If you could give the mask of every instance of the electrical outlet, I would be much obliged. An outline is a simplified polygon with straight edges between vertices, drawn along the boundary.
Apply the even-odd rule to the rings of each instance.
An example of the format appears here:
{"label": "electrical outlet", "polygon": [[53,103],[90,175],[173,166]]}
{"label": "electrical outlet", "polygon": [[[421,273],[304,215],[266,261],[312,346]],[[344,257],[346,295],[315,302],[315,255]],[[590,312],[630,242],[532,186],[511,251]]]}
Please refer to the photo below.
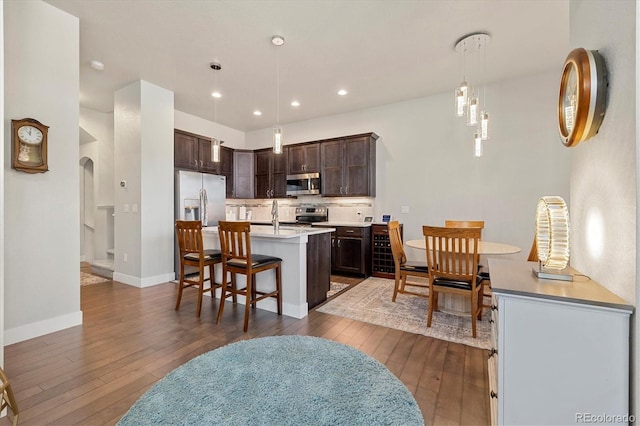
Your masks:
{"label": "electrical outlet", "polygon": [[123,208],[124,213],[128,213],[129,211],[129,204],[125,204],[124,203]]}
{"label": "electrical outlet", "polygon": [[128,255],[129,254],[125,253],[124,252],[123,257],[124,262],[128,262]]}
{"label": "electrical outlet", "polygon": [[401,213],[409,213],[409,206],[401,206]]}

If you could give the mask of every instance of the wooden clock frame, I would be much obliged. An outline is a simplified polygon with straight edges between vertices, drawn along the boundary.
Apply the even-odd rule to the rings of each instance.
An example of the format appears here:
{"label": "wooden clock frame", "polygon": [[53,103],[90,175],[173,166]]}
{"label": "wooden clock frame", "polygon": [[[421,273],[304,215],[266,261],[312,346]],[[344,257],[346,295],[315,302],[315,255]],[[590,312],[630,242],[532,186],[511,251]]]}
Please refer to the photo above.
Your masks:
{"label": "wooden clock frame", "polygon": [[[567,147],[572,147],[594,136],[598,131],[605,115],[607,85],[608,85],[606,64],[602,56],[595,50],[589,50],[582,48],[578,48],[571,51],[566,59],[561,79],[558,101],[558,125],[562,143]],[[564,109],[563,101],[569,96],[575,97],[575,107],[574,118],[567,117],[568,113]],[[577,81],[571,81],[569,76],[574,75]]]}
{"label": "wooden clock frame", "polygon": [[[28,173],[43,173],[49,170],[48,167],[48,131],[49,127],[32,118],[25,118],[18,120],[12,120],[12,168],[16,170]],[[18,135],[18,130],[22,127],[27,125],[35,127],[41,131],[43,136],[41,143],[37,145],[29,144],[22,142]],[[35,157],[33,161],[24,161],[24,155]],[[23,156],[21,150],[24,150]]]}

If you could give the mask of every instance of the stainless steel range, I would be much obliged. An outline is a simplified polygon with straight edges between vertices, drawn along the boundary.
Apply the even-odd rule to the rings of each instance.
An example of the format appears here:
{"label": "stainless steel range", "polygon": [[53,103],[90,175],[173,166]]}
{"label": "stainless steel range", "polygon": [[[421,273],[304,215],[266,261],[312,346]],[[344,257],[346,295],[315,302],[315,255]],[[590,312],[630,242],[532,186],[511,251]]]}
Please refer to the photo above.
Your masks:
{"label": "stainless steel range", "polygon": [[296,207],[296,225],[303,226],[310,226],[314,223],[319,222],[326,222],[328,219],[328,208],[324,207],[306,206],[302,207]]}

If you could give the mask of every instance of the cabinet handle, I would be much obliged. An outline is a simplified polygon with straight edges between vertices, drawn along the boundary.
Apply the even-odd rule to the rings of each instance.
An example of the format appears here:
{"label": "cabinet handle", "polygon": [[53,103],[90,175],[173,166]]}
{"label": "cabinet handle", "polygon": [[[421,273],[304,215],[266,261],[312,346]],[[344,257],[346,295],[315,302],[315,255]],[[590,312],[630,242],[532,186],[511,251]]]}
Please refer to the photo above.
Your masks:
{"label": "cabinet handle", "polygon": [[490,393],[490,397],[493,398],[497,399],[498,398],[498,394],[496,392],[492,391]]}
{"label": "cabinet handle", "polygon": [[356,231],[352,230],[346,230],[347,233],[353,233]]}
{"label": "cabinet handle", "polygon": [[341,240],[339,239],[338,238],[337,245],[339,248],[340,246]]}
{"label": "cabinet handle", "polygon": [[332,247],[336,246],[335,245],[335,239],[332,239],[331,242]]}
{"label": "cabinet handle", "polygon": [[271,193],[272,198],[274,195],[274,191],[272,188]]}
{"label": "cabinet handle", "polygon": [[489,353],[488,358],[490,358],[497,354],[498,353],[497,349],[493,348],[492,348]]}
{"label": "cabinet handle", "polygon": [[269,198],[269,189],[267,189],[266,192],[266,197]]}
{"label": "cabinet handle", "polygon": [[196,160],[198,159],[194,160],[194,164],[197,169],[198,165],[198,160]]}
{"label": "cabinet handle", "polygon": [[203,167],[203,160],[200,160],[200,166]]}
{"label": "cabinet handle", "polygon": [[344,193],[343,192],[343,189],[341,185],[340,190],[340,194]]}
{"label": "cabinet handle", "polygon": [[345,188],[345,194],[348,194],[349,192],[349,188],[347,185]]}

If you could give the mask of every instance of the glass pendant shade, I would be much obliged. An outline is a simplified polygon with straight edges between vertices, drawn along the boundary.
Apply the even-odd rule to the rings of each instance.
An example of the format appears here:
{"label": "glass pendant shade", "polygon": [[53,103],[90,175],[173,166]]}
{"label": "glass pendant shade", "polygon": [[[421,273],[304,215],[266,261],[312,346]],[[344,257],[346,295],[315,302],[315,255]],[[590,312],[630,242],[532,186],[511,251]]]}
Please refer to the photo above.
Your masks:
{"label": "glass pendant shade", "polygon": [[474,156],[477,157],[482,157],[483,153],[482,138],[481,140],[480,134],[476,132],[474,135]]}
{"label": "glass pendant shade", "polygon": [[467,126],[473,126],[477,125],[478,121],[478,99],[474,97],[469,100],[469,103],[467,109]]}
{"label": "glass pendant shade", "polygon": [[481,116],[481,139],[483,140],[487,140],[488,138],[488,132],[489,116],[488,112],[484,111],[482,111]]}
{"label": "glass pendant shade", "polygon": [[468,93],[468,86],[466,81],[463,81],[460,86],[456,89],[455,93],[456,111],[456,117],[460,117],[464,116],[466,106],[468,101],[467,97]]}
{"label": "glass pendant shade", "polygon": [[212,138],[211,145],[211,160],[214,162],[220,162],[220,142],[217,138]]}
{"label": "glass pendant shade", "polygon": [[273,128],[273,153],[276,154],[282,154],[283,145],[282,128],[280,125],[274,125]]}

